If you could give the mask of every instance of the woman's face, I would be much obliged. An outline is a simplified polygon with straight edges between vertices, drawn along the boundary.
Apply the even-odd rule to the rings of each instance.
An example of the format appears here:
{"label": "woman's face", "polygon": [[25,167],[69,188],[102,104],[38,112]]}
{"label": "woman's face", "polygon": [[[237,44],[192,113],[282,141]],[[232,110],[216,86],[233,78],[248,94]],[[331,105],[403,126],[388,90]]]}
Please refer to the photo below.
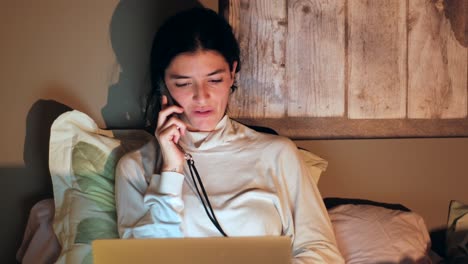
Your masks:
{"label": "woman's face", "polygon": [[194,128],[201,131],[212,131],[224,115],[227,105],[230,93],[230,89],[233,84],[235,71],[238,63],[235,61],[231,72],[228,63],[221,54],[215,51],[207,50],[201,50],[191,53],[184,53],[180,54],[173,59],[165,72],[165,83],[169,91],[176,103],[184,109],[182,119]]}

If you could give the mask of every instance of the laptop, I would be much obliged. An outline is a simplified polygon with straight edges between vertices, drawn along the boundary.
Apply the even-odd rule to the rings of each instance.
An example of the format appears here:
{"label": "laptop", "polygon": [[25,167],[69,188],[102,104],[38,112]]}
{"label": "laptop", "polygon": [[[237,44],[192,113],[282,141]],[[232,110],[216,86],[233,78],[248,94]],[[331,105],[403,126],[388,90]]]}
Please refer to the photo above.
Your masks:
{"label": "laptop", "polygon": [[92,246],[94,263],[99,264],[142,263],[140,264],[153,263],[196,264],[217,264],[221,263],[226,264],[257,264],[261,263],[278,264],[289,264],[292,262],[291,249],[291,241],[289,237],[269,236],[264,237],[232,237],[186,238],[154,239],[121,239],[99,240],[93,241]]}

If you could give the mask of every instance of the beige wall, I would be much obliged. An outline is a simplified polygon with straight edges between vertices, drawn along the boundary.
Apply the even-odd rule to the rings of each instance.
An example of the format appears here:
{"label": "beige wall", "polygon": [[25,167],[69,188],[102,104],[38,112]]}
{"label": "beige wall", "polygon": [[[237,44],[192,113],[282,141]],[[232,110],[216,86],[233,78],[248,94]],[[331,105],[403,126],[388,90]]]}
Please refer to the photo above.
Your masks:
{"label": "beige wall", "polygon": [[389,203],[400,203],[422,215],[429,229],[434,229],[442,226],[447,222],[448,206],[451,199],[457,199],[468,203],[468,138],[440,138],[438,139],[389,139],[367,140],[339,140],[297,141],[298,145],[311,151],[326,159],[329,163],[328,170],[321,176],[319,187],[324,197],[339,197],[367,199]]}
{"label": "beige wall", "polygon": [[[0,103],[3,109],[0,113],[0,117],[7,125],[2,132],[0,155],[0,166],[23,166],[23,146],[26,128],[25,119],[33,104],[40,99],[55,100],[72,108],[88,113],[102,126],[131,126],[140,122],[139,109],[142,93],[148,80],[146,68],[152,37],[155,29],[165,17],[179,9],[196,4],[197,0],[157,1],[152,0],[134,1],[123,1],[113,0],[64,2],[59,0],[31,1],[5,1],[0,11],[0,82],[1,92]],[[207,6],[217,10],[217,0],[199,1]],[[112,113],[102,112],[110,108]]]}
{"label": "beige wall", "polygon": [[[2,236],[0,260],[12,260],[20,241],[29,209],[41,198],[50,197],[51,186],[47,171],[47,153],[48,127],[56,115],[66,108],[47,100],[51,100],[88,113],[102,126],[134,126],[140,124],[141,97],[147,88],[148,80],[146,69],[152,34],[161,20],[178,9],[192,5],[196,2],[188,0],[170,1],[140,0],[61,1],[57,0],[33,1],[18,0],[14,1],[3,1],[0,16],[0,116],[4,124],[0,140],[0,178],[2,182],[0,232]],[[297,142],[307,148],[329,160],[330,164],[319,185],[324,196],[334,196],[373,199],[386,202],[402,203],[423,215],[431,228],[442,225],[446,219],[448,201],[453,198],[467,201],[468,172],[468,139],[412,139],[408,140],[342,140]],[[217,0],[205,0],[201,2],[217,10]]]}
{"label": "beige wall", "polygon": [[52,0],[36,1],[17,0],[13,1],[3,1],[0,10],[0,102],[1,108],[0,117],[3,122],[0,140],[0,178],[2,182],[0,196],[2,216],[0,220],[0,263],[14,263],[15,254],[21,241],[29,210],[36,201],[52,195],[51,184],[47,166],[48,131],[52,121],[59,113],[67,109],[64,105],[87,113],[96,120],[101,127],[110,126],[117,127],[134,126],[141,123],[141,101],[149,80],[146,70],[153,33],[164,19],[178,10],[201,3],[217,11],[218,0],[120,0],[93,0],[71,1]]}

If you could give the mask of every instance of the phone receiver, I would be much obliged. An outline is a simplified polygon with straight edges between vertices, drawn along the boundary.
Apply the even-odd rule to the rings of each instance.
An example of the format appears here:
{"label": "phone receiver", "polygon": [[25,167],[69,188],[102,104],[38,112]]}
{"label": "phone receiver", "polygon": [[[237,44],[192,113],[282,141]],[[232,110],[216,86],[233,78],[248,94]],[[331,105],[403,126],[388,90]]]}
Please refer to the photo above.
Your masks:
{"label": "phone receiver", "polygon": [[[175,105],[180,107],[180,105],[174,100],[169,91],[164,83],[162,83],[160,84],[161,90],[161,94],[166,96],[167,100],[167,106]],[[173,113],[172,116],[174,116],[180,119],[181,119],[181,116],[179,114],[175,113]],[[183,152],[185,152],[184,150]]]}
{"label": "phone receiver", "polygon": [[[175,101],[171,95],[169,91],[164,83],[165,82],[161,82],[160,84],[161,90],[161,94],[166,96],[167,100],[167,106],[170,106],[175,105],[179,106],[179,105],[175,103]],[[178,114],[172,114],[175,115],[176,117],[180,117],[179,116]]]}
{"label": "phone receiver", "polygon": [[167,100],[167,102],[168,106],[175,105],[176,105],[169,91],[166,86],[162,81],[160,85],[161,89],[161,94],[166,96]]}
{"label": "phone receiver", "polygon": [[175,105],[176,105],[173,98],[172,97],[169,93],[170,92],[167,92],[163,94],[167,97],[167,102],[168,106]]}

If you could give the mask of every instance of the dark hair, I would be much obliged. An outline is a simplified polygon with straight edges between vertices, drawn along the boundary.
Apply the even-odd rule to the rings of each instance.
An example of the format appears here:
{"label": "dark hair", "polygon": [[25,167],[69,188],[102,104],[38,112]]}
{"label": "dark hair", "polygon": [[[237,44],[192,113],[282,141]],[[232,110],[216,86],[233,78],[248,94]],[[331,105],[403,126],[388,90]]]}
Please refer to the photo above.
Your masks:
{"label": "dark hair", "polygon": [[[228,22],[223,17],[212,10],[201,7],[196,7],[179,13],[169,18],[160,28],[156,34],[153,43],[150,62],[150,70],[152,87],[146,110],[147,123],[153,124],[160,109],[159,105],[163,87],[165,71],[173,59],[179,54],[189,52],[195,52],[199,50],[211,50],[216,51],[222,55],[228,64],[231,71],[235,61],[237,62],[236,73],[240,70],[240,52],[239,45]],[[230,92],[234,92],[237,87],[234,83]]]}

